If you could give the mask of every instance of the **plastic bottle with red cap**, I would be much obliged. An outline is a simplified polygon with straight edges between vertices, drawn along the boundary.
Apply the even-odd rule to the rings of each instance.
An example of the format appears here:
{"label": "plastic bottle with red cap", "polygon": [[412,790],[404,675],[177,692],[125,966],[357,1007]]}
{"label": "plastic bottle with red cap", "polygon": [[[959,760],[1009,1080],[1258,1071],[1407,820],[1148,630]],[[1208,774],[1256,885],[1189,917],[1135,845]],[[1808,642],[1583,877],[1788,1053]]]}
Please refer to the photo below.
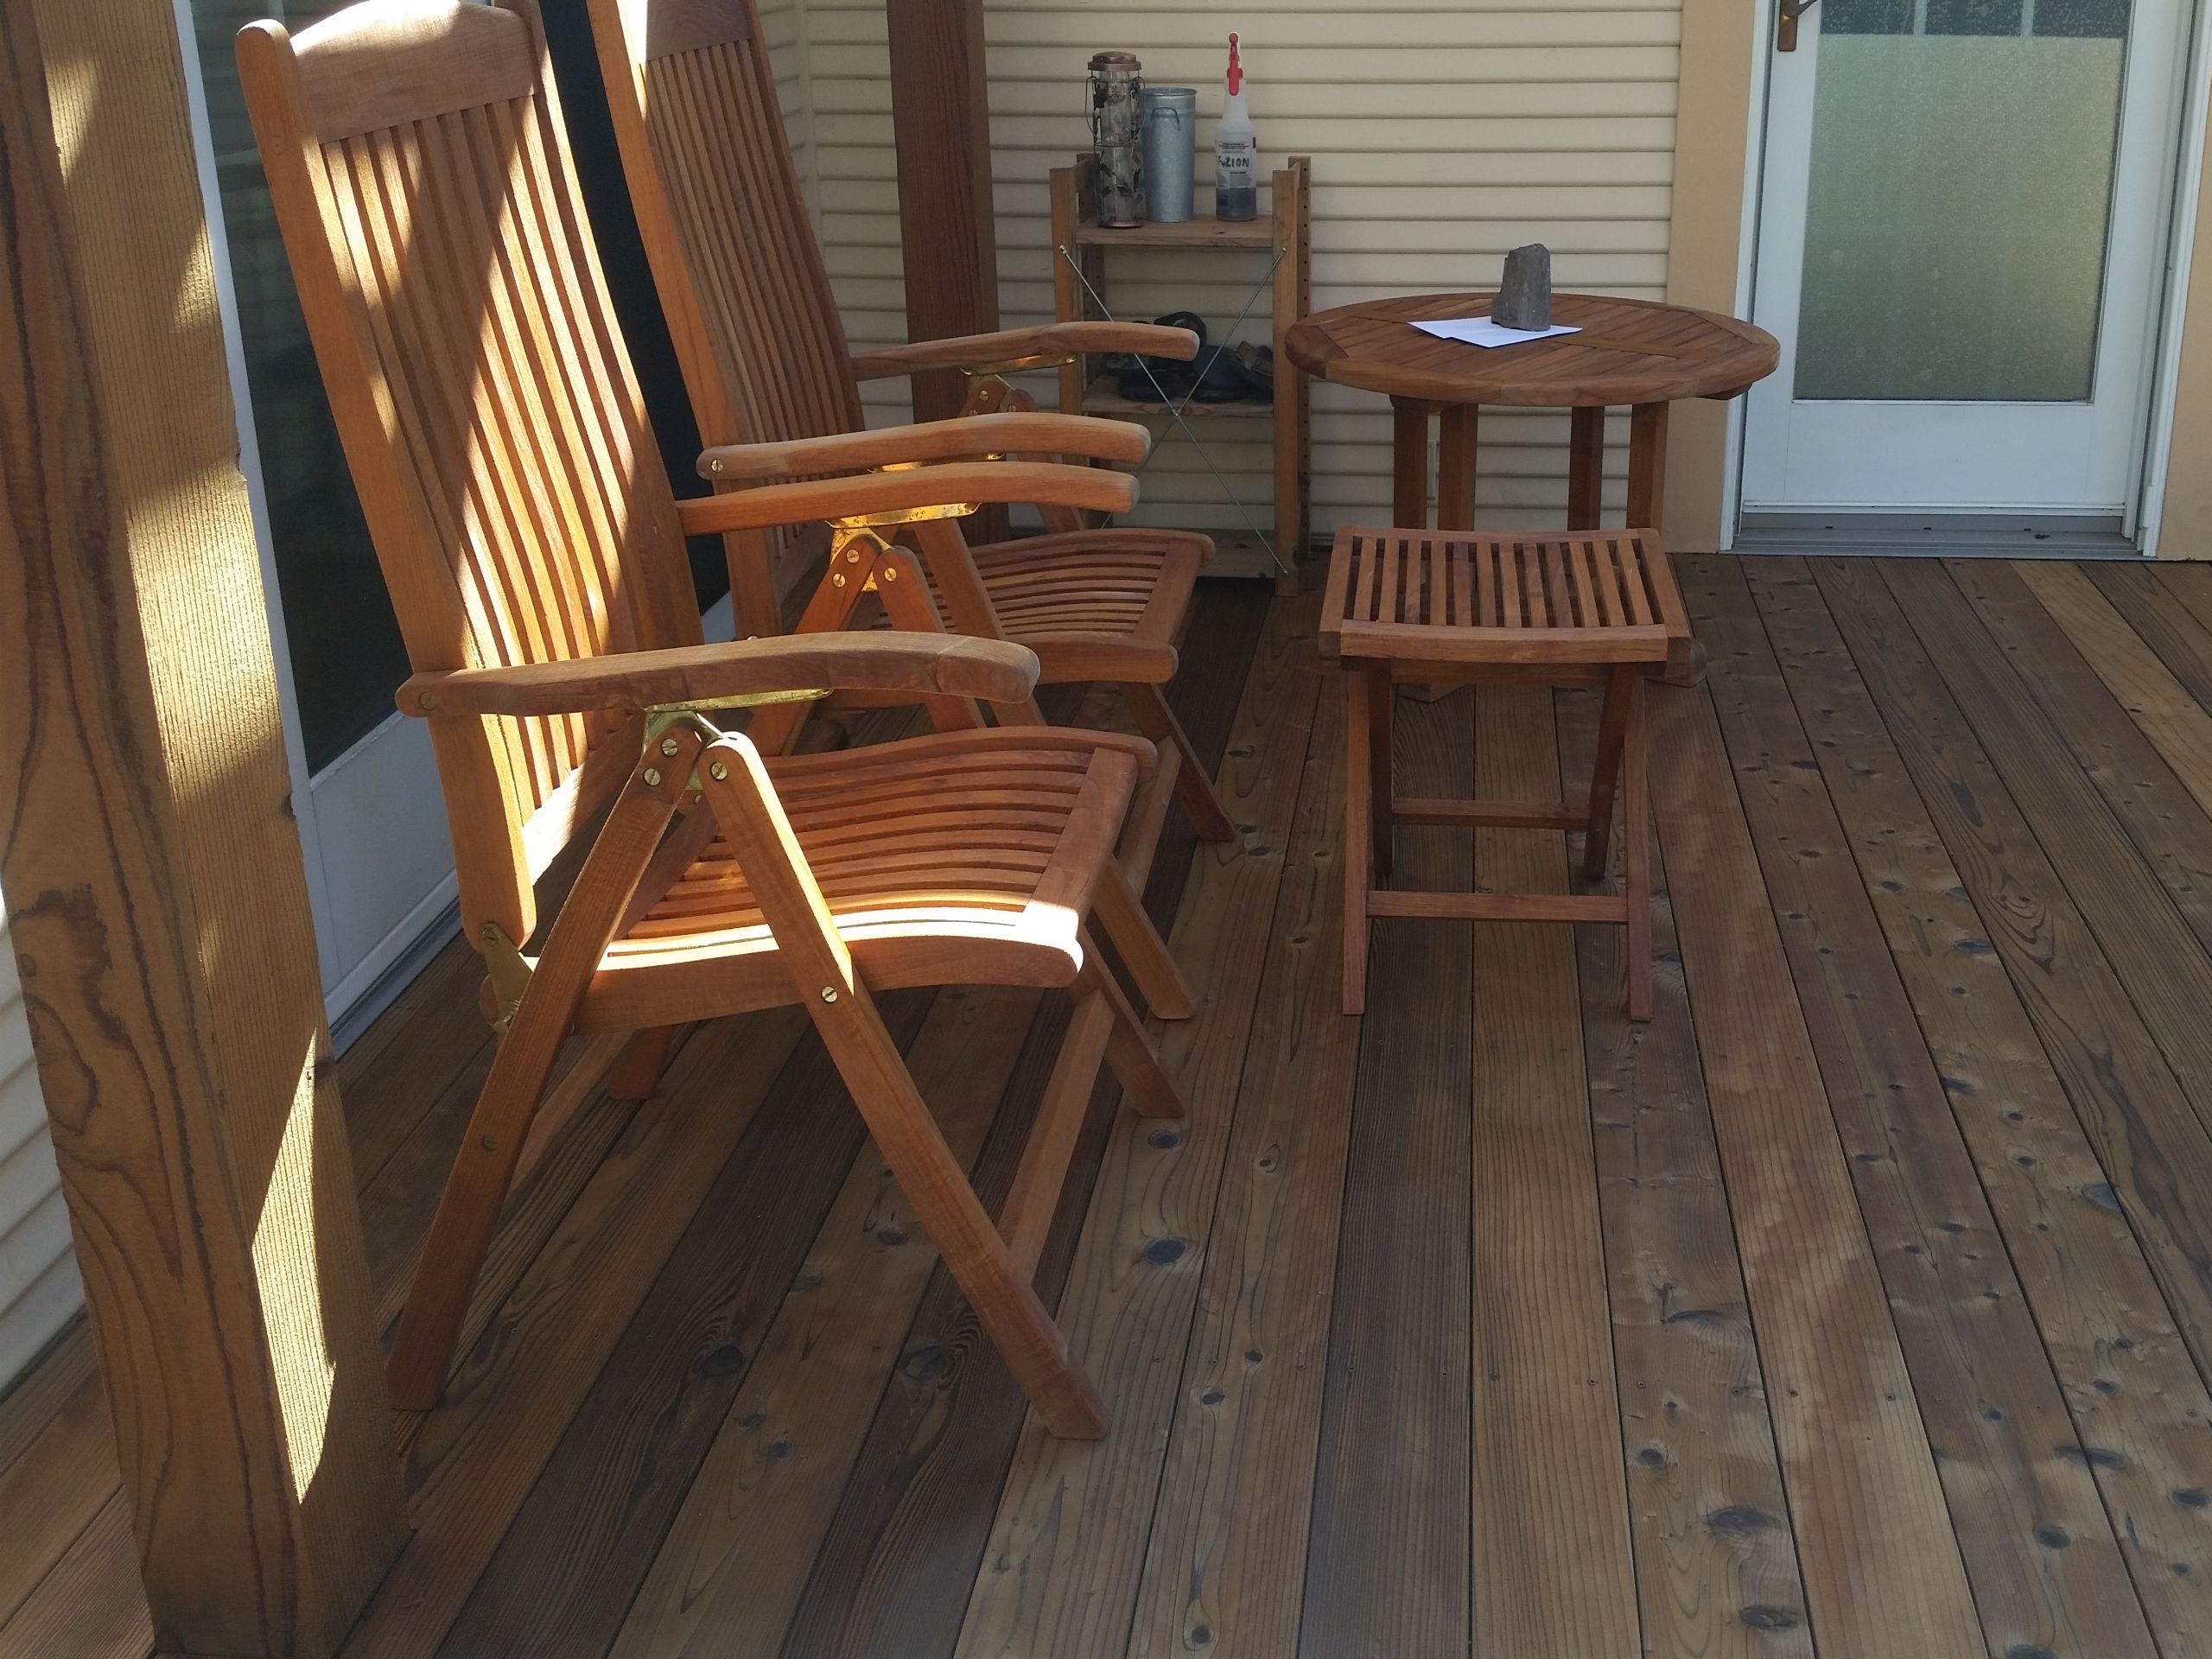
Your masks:
{"label": "plastic bottle with red cap", "polygon": [[1257,177],[1256,138],[1246,107],[1237,34],[1230,35],[1230,57],[1224,110],[1216,134],[1217,183],[1215,215],[1219,221],[1245,221],[1255,219],[1257,212]]}

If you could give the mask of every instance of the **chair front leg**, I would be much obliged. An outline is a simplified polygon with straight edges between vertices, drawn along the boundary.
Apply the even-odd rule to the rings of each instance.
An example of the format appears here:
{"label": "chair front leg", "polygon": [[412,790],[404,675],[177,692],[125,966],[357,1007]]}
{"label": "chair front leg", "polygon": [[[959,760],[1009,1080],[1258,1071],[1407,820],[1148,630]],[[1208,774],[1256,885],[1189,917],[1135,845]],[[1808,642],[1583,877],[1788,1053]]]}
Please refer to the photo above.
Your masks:
{"label": "chair front leg", "polygon": [[562,1041],[571,1029],[582,997],[677,806],[701,745],[697,734],[678,730],[677,754],[651,750],[613,805],[557,918],[504,1036],[441,1198],[404,1308],[386,1372],[391,1401],[398,1410],[427,1410],[435,1404],[504,1202]]}
{"label": "chair front leg", "polygon": [[704,752],[702,785],[750,884],[802,1004],[805,1007],[886,1160],[982,1325],[1049,1430],[1061,1438],[1096,1439],[1105,1433],[1105,1410],[1087,1378],[1068,1357],[1061,1334],[950,1150],[850,958],[754,747],[742,736],[723,737]]}

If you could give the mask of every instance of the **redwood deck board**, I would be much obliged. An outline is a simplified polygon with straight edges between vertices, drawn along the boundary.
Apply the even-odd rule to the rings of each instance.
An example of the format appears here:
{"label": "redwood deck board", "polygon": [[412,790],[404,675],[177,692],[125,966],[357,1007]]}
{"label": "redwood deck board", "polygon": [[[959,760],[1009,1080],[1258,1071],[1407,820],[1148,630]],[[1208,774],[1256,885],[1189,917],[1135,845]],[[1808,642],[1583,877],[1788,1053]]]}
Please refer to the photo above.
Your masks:
{"label": "redwood deck board", "polygon": [[[1646,1026],[1630,1021],[1621,996],[1625,939],[1620,928],[1587,925],[1576,930],[1585,1053],[1615,1355],[1617,1402],[1628,1473],[1630,1535],[1647,1651],[1712,1659],[1811,1659],[1813,1649],[1789,1514],[1674,926],[1663,852],[1654,848],[1654,1020]],[[1586,692],[1557,696],[1562,771],[1586,776],[1597,746],[1599,698]],[[1625,857],[1617,809],[1608,883],[1619,881]]]}
{"label": "redwood deck board", "polygon": [[2028,1426],[2068,1421],[2066,1402],[1992,1203],[2005,1204],[2015,1230],[2031,1229],[2024,1172],[1999,1152],[1978,1168],[1961,1134],[1804,730],[1799,723],[1738,566],[1700,561],[1685,582],[1685,596],[1714,651],[1708,681],[1784,946],[1929,1439],[1945,1451],[1938,1466],[1980,1618],[2000,1646],[2151,1658],[2156,1652],[2088,1463]]}
{"label": "redwood deck board", "polygon": [[[1376,928],[1347,1170],[1300,1649],[1300,1659],[1389,1654],[1402,1659],[1456,1659],[1470,1650],[1471,1521],[1471,1248],[1473,928],[1459,922],[1397,921]],[[1463,799],[1473,796],[1472,697],[1458,694],[1433,703],[1399,702],[1395,753],[1405,788]],[[1474,876],[1471,840],[1462,831],[1421,828],[1401,832],[1396,883],[1466,891]]]}
{"label": "redwood deck board", "polygon": [[[1618,931],[1390,920],[1377,926],[1377,995],[1364,1022],[1332,1012],[1340,720],[1292,607],[1250,589],[1210,588],[1185,651],[1178,713],[1232,786],[1286,766],[1239,847],[1197,849],[1172,815],[1147,904],[1208,938],[1195,988],[1232,1005],[1176,1039],[1209,1117],[1160,1129],[1217,1150],[1176,1205],[1189,1244],[1113,1341],[1160,1378],[1113,1385],[1136,1425],[1127,1441],[1024,1452],[1025,1405],[940,1268],[832,1299],[855,1266],[821,1217],[875,1213],[856,1129],[801,1070],[748,1126],[714,1114],[733,1086],[759,1100],[798,1034],[702,1028],[643,1112],[589,1102],[508,1211],[452,1399],[402,1429],[418,1530],[347,1652],[604,1655],[945,1659],[1014,1648],[1068,1659],[1500,1653],[1560,1641],[1677,1659],[1863,1659],[1889,1652],[2176,1659],[2212,1643],[2212,570],[2081,569],[1685,559],[1713,668],[1707,688],[1655,692],[1655,781],[1664,793],[1655,1022],[1620,1017]],[[0,1402],[0,1551],[16,1550],[0,1659],[67,1651],[148,1659],[152,1642],[101,1416],[73,1395],[89,1344],[73,1339]],[[469,958],[448,951],[340,1065],[380,1290],[401,1284],[485,1052]],[[951,1103],[988,1202],[1004,1192],[1065,1015],[1059,999],[1018,994],[964,1083],[993,1100]],[[1098,1089],[1041,1268],[1050,1300],[1078,1262],[1109,1259],[1144,1185],[1104,1181],[1127,1122],[1110,1082]],[[695,1582],[668,1551],[760,1534],[779,1511],[768,1489],[725,1526],[715,1487],[760,1465],[747,1410],[802,1425],[774,1491],[802,1493],[791,1535]],[[1473,715],[1466,697],[1402,707],[1406,764],[1470,766]],[[1549,1187],[1528,1143],[1470,1116],[1511,1055]],[[1283,863],[1265,904],[1222,906],[1211,859]],[[1403,830],[1402,868],[1471,857],[1465,830]],[[1898,1393],[1813,1410],[1808,1370]],[[1592,699],[1560,694],[1559,753],[1587,750]],[[1473,1240],[1487,1224],[1486,1260],[1528,1281],[1478,1291]],[[683,1618],[630,1628],[643,1584]],[[1325,718],[1296,717],[1281,688],[1302,676]],[[1485,1001],[1478,960],[1515,980]],[[752,1370],[699,1364],[734,1345]],[[1071,1476],[1057,1513],[1037,1481]],[[1515,855],[1557,858],[1531,830]]]}

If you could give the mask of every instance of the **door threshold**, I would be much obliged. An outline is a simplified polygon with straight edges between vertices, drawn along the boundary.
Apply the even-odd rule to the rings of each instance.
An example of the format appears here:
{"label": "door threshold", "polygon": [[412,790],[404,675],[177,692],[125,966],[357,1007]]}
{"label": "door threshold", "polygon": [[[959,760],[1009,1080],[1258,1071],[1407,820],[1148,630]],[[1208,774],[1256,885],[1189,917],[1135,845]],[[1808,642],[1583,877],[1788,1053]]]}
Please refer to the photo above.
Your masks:
{"label": "door threshold", "polygon": [[2067,561],[2141,559],[2141,550],[2123,531],[2119,516],[1966,514],[1904,515],[1891,513],[1824,514],[1747,512],[1742,515],[1732,551],[1741,554],[1853,555],[1879,556],[2044,558]]}

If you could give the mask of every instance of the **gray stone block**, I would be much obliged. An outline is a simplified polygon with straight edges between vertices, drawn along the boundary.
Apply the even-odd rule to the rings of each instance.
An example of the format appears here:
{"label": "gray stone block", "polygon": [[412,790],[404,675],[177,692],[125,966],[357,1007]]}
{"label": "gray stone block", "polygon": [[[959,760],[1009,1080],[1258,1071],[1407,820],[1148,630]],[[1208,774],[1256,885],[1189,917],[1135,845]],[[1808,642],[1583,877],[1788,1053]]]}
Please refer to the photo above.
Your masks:
{"label": "gray stone block", "polygon": [[1503,327],[1523,330],[1540,330],[1552,327],[1550,254],[1546,245],[1533,244],[1510,250],[1505,258],[1503,280],[1491,311],[1491,321]]}

